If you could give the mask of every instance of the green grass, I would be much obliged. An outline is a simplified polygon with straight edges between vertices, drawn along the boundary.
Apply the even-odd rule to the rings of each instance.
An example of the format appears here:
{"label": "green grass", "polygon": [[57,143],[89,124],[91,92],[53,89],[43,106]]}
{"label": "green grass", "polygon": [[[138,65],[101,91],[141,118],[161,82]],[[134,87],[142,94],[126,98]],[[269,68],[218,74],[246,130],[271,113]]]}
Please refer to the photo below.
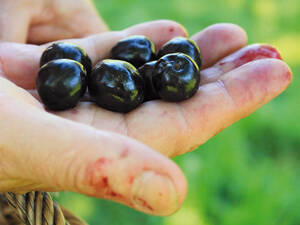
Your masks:
{"label": "green grass", "polygon": [[294,73],[294,81],[286,92],[253,114],[225,130],[202,146],[198,150],[175,159],[186,174],[189,184],[188,195],[182,209],[171,217],[163,218],[148,216],[127,208],[121,205],[102,200],[94,199],[71,193],[62,193],[59,198],[60,202],[93,225],[223,225],[300,225],[300,124],[299,120],[300,112],[300,82],[299,78],[300,70],[300,13],[298,0],[217,0],[213,1],[195,0],[172,0],[168,1],[156,0],[147,1],[129,0],[97,0],[95,4],[112,30],[121,29],[140,22],[158,19],[171,19],[179,22],[187,28],[190,34],[196,33],[208,25],[220,22],[230,22],[238,24],[244,28],[249,34],[249,43],[263,42],[275,44],[282,53],[284,58],[290,65]]}

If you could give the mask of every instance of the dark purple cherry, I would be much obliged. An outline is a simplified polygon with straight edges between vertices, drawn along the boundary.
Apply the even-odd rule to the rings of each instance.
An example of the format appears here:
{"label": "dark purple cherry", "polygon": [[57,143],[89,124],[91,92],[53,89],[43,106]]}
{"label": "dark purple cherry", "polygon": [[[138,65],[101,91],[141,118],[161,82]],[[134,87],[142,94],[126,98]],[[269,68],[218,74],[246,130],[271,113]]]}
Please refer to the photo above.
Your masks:
{"label": "dark purple cherry", "polygon": [[144,78],[145,84],[145,97],[144,102],[153,100],[158,99],[160,98],[153,85],[152,78],[154,74],[153,72],[157,61],[152,61],[145,64],[141,67],[139,68],[139,72],[142,77]]}
{"label": "dark purple cherry", "polygon": [[191,97],[195,94],[199,87],[200,79],[200,74],[197,65],[191,57],[182,53],[174,53],[166,55],[159,59],[155,66],[153,79],[153,83],[156,90],[159,96],[164,100],[172,102],[179,102],[187,99]]}
{"label": "dark purple cherry", "polygon": [[144,81],[134,66],[127,62],[119,60],[103,60],[96,65],[90,76],[88,80],[88,87],[90,95],[95,101],[97,105],[103,108],[108,110],[117,112],[126,113],[136,108],[143,102],[144,98]]}
{"label": "dark purple cherry", "polygon": [[59,42],[51,45],[43,52],[40,62],[40,66],[42,66],[47,63],[53,60],[58,59],[71,59],[76,61],[82,64],[85,68],[87,72],[89,75],[92,69],[92,65],[90,57],[87,54],[84,49],[83,49],[79,46],[71,43],[65,42]]}
{"label": "dark purple cherry", "polygon": [[158,58],[160,58],[165,55],[173,53],[183,53],[190,56],[196,63],[198,66],[200,70],[202,63],[202,62],[200,50],[196,43],[192,40],[188,38],[182,37],[177,37],[172,39],[164,45],[163,46],[158,53]]}
{"label": "dark purple cherry", "polygon": [[87,80],[86,71],[82,65],[76,61],[67,59],[57,59],[59,60],[54,60],[46,64],[40,68],[36,81],[37,89],[39,95],[42,101],[47,108],[51,110],[66,110],[75,107],[85,93],[87,86]]}
{"label": "dark purple cherry", "polygon": [[112,48],[111,52],[111,56],[112,58],[129,62],[137,68],[150,61],[155,60],[155,47],[152,41],[151,41],[147,38],[144,36],[136,35],[138,36],[131,36],[127,38],[121,40]]}

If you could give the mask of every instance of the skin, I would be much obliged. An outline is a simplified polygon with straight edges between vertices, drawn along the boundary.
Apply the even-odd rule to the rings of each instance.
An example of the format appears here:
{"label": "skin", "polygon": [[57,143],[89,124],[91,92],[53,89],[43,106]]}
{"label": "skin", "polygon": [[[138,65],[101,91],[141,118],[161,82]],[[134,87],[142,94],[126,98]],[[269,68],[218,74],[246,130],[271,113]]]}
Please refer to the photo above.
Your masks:
{"label": "skin", "polygon": [[[137,109],[127,114],[120,114],[107,111],[87,102],[79,104],[75,109],[58,113],[46,112],[40,102],[29,93],[35,94],[35,78],[38,70],[39,58],[46,46],[25,45],[13,43],[4,43],[0,44],[0,124],[0,191],[9,191],[26,192],[30,190],[59,191],[64,190],[72,191],[95,197],[108,199],[119,202],[143,212],[155,215],[170,215],[178,209],[184,200],[186,193],[186,181],[181,171],[168,157],[183,154],[204,143],[223,129],[253,112],[285,90],[292,80],[292,74],[288,66],[280,60],[276,50],[271,50],[272,54],[266,54],[254,49],[267,48],[260,45],[246,47],[247,38],[245,32],[234,24],[217,24],[209,27],[193,36],[202,53],[204,66],[202,71],[203,81],[195,97],[181,103],[169,103],[157,100],[145,103]],[[187,35],[181,25],[170,21],[155,21],[134,26],[123,31],[109,32],[71,41],[80,45],[88,52],[94,64],[109,55],[110,48],[119,40],[132,34],[148,36],[155,44],[158,49],[173,37]]]}
{"label": "skin", "polygon": [[0,40],[5,41],[25,43],[27,42],[37,44],[45,43],[57,40],[71,38],[78,38],[97,33],[107,31],[107,27],[98,14],[91,0],[9,0],[2,0],[0,10]]}

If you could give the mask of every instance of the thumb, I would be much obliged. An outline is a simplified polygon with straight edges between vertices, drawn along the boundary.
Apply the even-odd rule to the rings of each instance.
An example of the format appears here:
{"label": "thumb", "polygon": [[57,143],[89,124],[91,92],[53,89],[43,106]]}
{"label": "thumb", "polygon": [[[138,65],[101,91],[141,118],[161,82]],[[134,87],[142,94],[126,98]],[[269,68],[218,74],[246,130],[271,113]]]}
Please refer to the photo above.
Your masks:
{"label": "thumb", "polygon": [[[12,98],[7,93],[3,87],[0,91],[0,102],[1,106],[0,117],[0,141],[1,145],[0,152],[0,192],[12,191],[27,192],[32,190],[51,191],[59,191],[63,190],[72,191],[95,197],[108,199],[119,202],[143,212],[155,215],[168,215],[176,211],[183,202],[186,192],[186,181],[180,169],[169,159],[132,139],[114,133],[97,130],[85,125],[66,120],[46,112],[29,104],[23,104],[16,93]],[[15,93],[22,89],[0,77],[0,88],[10,84],[10,89],[15,87]]]}

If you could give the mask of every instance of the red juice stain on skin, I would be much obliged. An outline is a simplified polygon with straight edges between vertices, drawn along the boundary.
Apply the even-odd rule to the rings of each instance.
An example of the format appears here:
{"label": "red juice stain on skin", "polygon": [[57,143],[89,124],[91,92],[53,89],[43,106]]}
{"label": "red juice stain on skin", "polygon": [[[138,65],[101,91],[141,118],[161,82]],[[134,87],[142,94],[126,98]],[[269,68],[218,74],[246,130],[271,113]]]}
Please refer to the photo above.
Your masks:
{"label": "red juice stain on skin", "polygon": [[222,67],[227,68],[225,72],[230,69],[226,67],[230,64],[232,68],[230,68],[231,69],[237,68],[249,62],[260,59],[269,58],[273,58],[282,60],[282,58],[278,51],[274,48],[270,46],[264,45],[252,45],[238,51],[235,53],[227,57],[220,61],[217,65],[220,67]]}
{"label": "red juice stain on skin", "polygon": [[128,157],[129,153],[129,148],[128,150],[127,148],[123,150],[120,156],[120,158],[124,158]]}
{"label": "red juice stain on skin", "polygon": [[96,192],[101,191],[108,187],[109,183],[108,181],[108,177],[101,174],[103,169],[105,165],[111,162],[112,161],[105,158],[99,158],[99,159],[92,163],[88,168],[86,172],[86,176],[88,185],[92,187]]}
{"label": "red juice stain on skin", "polygon": [[112,159],[100,158],[99,159],[92,163],[90,167],[87,170],[86,174],[88,185],[94,189],[95,193],[90,196],[105,196],[120,199],[118,200],[123,200],[124,202],[128,202],[128,201],[122,194],[118,193],[112,189],[109,183],[109,178],[106,176],[102,175],[104,167],[112,162]]}
{"label": "red juice stain on skin", "polygon": [[129,184],[133,184],[134,180],[134,176],[129,176],[128,181],[129,179]]}
{"label": "red juice stain on skin", "polygon": [[99,179],[95,178],[90,181],[90,186],[91,186],[96,190],[94,191],[99,191],[103,192],[105,189],[109,188],[108,179],[107,177],[104,177]]}
{"label": "red juice stain on skin", "polygon": [[112,190],[111,189],[108,193],[107,191],[107,195],[112,196],[110,197],[121,199],[119,200],[123,199],[124,200],[125,199],[124,196]]}
{"label": "red juice stain on skin", "polygon": [[138,201],[142,206],[151,211],[154,211],[153,207],[150,206],[147,202],[146,200],[145,202],[145,200],[141,198],[135,197],[135,201]]}
{"label": "red juice stain on skin", "polygon": [[105,158],[100,158],[94,163],[94,167],[97,169],[101,168],[105,165],[104,164],[108,163],[109,160]]}
{"label": "red juice stain on skin", "polygon": [[103,177],[102,180],[104,186],[107,187],[108,187],[108,178],[107,177]]}

